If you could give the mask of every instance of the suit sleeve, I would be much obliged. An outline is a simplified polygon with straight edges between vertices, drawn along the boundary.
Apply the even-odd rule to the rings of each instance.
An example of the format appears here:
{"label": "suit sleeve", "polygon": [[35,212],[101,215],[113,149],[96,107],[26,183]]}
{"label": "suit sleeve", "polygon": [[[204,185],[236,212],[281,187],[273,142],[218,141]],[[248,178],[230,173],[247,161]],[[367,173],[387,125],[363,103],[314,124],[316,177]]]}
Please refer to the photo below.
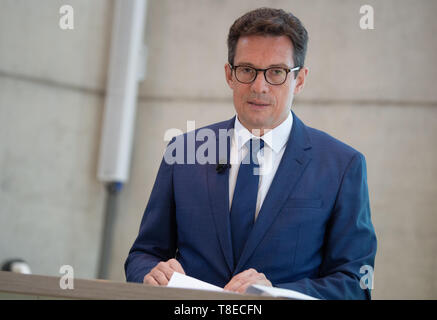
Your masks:
{"label": "suit sleeve", "polygon": [[362,277],[373,277],[373,271],[377,245],[376,235],[372,224],[370,211],[365,157],[357,152],[350,162],[344,174],[334,206],[333,211],[327,226],[323,251],[323,260],[319,270],[319,277],[314,279],[305,278],[295,282],[289,283],[273,284],[278,287],[294,290],[321,299],[371,299],[369,287],[372,288],[369,284],[374,282],[366,281],[359,282]]}
{"label": "suit sleeve", "polygon": [[176,235],[175,206],[173,187],[173,165],[166,164],[165,156],[161,162],[155,182],[147,205],[140,225],[139,233],[129,253],[124,266],[125,268],[126,280],[129,282],[138,282],[142,283],[145,275],[158,263],[175,257],[177,240]]}

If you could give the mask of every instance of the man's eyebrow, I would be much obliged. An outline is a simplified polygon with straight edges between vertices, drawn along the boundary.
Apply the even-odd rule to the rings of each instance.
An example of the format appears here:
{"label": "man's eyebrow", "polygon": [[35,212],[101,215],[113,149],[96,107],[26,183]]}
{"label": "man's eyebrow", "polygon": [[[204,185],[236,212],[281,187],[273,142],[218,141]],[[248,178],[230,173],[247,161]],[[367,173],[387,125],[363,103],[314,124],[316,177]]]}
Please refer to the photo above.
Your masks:
{"label": "man's eyebrow", "polygon": [[[289,66],[284,63],[278,63],[276,64],[272,64],[267,67],[268,68],[274,67],[278,67],[289,68]],[[237,65],[242,65],[249,66],[259,69],[258,67],[257,67],[251,63],[247,62],[241,62]]]}

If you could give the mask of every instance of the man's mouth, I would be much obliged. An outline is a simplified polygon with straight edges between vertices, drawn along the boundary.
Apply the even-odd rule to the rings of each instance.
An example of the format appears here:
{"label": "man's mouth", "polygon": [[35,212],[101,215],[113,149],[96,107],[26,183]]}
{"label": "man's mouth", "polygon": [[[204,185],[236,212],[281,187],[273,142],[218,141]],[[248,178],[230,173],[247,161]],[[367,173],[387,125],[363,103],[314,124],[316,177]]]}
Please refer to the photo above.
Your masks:
{"label": "man's mouth", "polygon": [[271,104],[266,102],[253,100],[252,101],[248,101],[248,104],[256,107],[265,107],[270,105]]}

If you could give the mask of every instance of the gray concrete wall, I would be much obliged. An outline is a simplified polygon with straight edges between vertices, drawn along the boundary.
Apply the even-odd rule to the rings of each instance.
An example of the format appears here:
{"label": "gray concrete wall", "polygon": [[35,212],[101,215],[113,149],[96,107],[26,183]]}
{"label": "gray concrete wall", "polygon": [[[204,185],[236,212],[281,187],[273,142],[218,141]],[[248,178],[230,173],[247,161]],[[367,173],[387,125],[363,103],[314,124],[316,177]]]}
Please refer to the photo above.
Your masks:
{"label": "gray concrete wall", "polygon": [[104,100],[103,91],[105,86],[113,2],[104,0],[92,1],[78,0],[69,2],[75,10],[75,30],[66,32],[59,28],[59,9],[65,1],[0,0],[0,212],[0,261],[16,257],[24,258],[30,265],[33,272],[38,274],[59,275],[59,268],[66,264],[74,266],[76,277],[92,278],[96,276],[98,256],[102,227],[105,193],[103,186],[96,179],[97,160]]}
{"label": "gray concrete wall", "polygon": [[[110,279],[124,280],[123,264],[138,230],[165,146],[164,133],[169,128],[186,129],[186,120],[195,120],[197,127],[229,118],[234,114],[230,92],[224,80],[223,66],[227,59],[226,36],[232,21],[246,11],[264,5],[292,10],[303,22],[310,34],[307,62],[310,72],[306,89],[294,102],[293,110],[309,125],[325,131],[363,152],[367,160],[372,215],[378,238],[378,253],[376,259],[374,298],[437,298],[437,276],[433,273],[437,266],[436,244],[437,170],[435,147],[437,112],[437,65],[435,61],[437,24],[434,18],[437,2],[430,0],[343,1],[339,0],[274,1],[150,0],[145,38],[149,51],[147,77],[140,87],[131,173],[131,178],[121,194],[114,238],[110,270]],[[78,276],[95,277],[105,197],[103,187],[96,179],[97,160],[113,5],[112,1],[69,1],[75,10],[75,31],[61,31],[57,26],[61,1],[49,0],[42,2],[0,0],[0,200],[0,261],[13,255],[28,259],[36,273],[56,275],[61,264],[72,264]],[[362,4],[371,4],[375,11],[375,30],[361,30],[359,9]]]}

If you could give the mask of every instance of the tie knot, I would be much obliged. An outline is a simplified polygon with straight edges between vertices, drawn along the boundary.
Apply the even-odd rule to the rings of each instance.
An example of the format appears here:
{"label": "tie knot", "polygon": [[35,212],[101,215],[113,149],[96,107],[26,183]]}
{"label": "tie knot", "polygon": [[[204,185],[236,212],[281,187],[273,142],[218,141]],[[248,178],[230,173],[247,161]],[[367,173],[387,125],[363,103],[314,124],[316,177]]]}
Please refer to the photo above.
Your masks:
{"label": "tie knot", "polygon": [[263,139],[258,139],[252,138],[246,142],[246,146],[248,149],[248,153],[241,163],[246,164],[252,164],[258,165],[257,154],[264,147],[264,143]]}
{"label": "tie knot", "polygon": [[247,142],[249,151],[251,151],[252,154],[256,154],[259,150],[263,149],[264,145],[264,141],[265,140],[261,139],[252,138]]}

